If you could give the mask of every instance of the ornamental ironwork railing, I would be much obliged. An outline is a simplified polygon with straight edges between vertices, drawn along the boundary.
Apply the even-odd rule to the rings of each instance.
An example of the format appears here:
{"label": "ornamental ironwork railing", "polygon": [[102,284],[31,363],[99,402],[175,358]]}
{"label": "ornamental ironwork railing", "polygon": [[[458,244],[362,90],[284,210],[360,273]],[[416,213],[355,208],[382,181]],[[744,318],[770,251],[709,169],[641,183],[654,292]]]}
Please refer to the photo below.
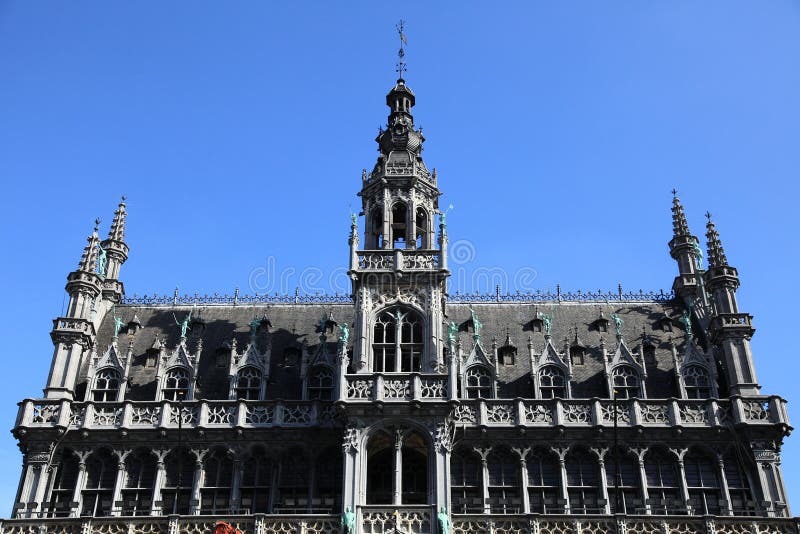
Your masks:
{"label": "ornamental ironwork railing", "polygon": [[[451,518],[453,534],[607,534],[611,533],[626,534],[800,534],[800,520],[796,518],[714,517],[631,515],[618,514],[613,516],[601,515],[568,516],[558,515],[456,515]],[[340,515],[283,516],[255,514],[234,516],[187,516],[80,518],[15,519],[0,521],[0,534],[58,533],[63,534],[151,534],[166,533],[199,534],[212,533],[217,520],[223,520],[247,534],[342,534]],[[411,534],[431,534],[439,531],[436,519],[431,520],[432,512],[427,509],[414,510],[401,507],[397,509],[370,510],[365,507],[360,511],[361,522],[354,531],[364,534],[387,534],[391,532],[407,532]]]}
{"label": "ornamental ironwork railing", "polygon": [[[621,287],[618,291],[562,291],[559,285],[555,290],[524,292],[503,292],[498,288],[494,293],[462,293],[458,292],[448,295],[447,301],[453,303],[562,303],[645,303],[650,302],[663,303],[671,301],[674,297],[673,291],[622,291]],[[214,305],[290,304],[353,304],[352,295],[343,293],[328,294],[324,293],[304,294],[298,289],[292,294],[262,294],[256,293],[252,295],[241,294],[237,288],[233,294],[179,294],[177,290],[171,295],[141,295],[124,296],[121,303],[129,305],[158,306],[199,305],[207,306]],[[431,258],[414,256],[412,261],[405,257],[404,262],[411,262],[415,265],[426,262]]]}

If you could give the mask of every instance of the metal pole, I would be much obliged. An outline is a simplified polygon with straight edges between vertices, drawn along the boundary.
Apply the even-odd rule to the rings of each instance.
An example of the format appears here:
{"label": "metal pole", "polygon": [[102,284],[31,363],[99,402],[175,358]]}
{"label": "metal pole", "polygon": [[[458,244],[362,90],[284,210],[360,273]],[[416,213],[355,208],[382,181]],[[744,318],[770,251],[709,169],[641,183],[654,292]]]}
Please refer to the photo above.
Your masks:
{"label": "metal pole", "polygon": [[178,390],[178,405],[179,409],[178,418],[178,425],[177,456],[177,466],[178,470],[177,477],[176,491],[173,503],[173,514],[177,514],[179,496],[180,496],[182,481],[182,452],[181,448],[182,434],[183,397],[183,392]]}
{"label": "metal pole", "polygon": [[614,448],[615,474],[615,478],[614,482],[615,486],[615,511],[617,514],[622,513],[620,507],[620,478],[621,480],[620,466],[618,436],[618,413],[617,390],[615,387],[613,390],[613,408],[614,416],[613,420]]}

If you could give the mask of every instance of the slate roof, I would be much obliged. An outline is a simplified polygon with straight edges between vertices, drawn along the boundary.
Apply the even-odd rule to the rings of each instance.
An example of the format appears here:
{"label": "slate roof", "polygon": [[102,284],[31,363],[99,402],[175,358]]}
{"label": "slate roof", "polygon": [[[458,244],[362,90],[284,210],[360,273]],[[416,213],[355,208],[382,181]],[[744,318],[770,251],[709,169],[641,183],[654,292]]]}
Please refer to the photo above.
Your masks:
{"label": "slate roof", "polygon": [[[535,353],[541,353],[545,345],[545,334],[536,328],[537,313],[552,315],[552,341],[558,351],[563,353],[565,343],[574,344],[576,327],[578,342],[587,349],[583,365],[573,365],[573,398],[607,397],[600,340],[604,340],[607,351],[612,355],[617,343],[613,323],[609,324],[607,332],[598,331],[596,322],[602,313],[607,320],[613,312],[623,318],[622,334],[627,345],[632,351],[641,344],[643,331],[655,347],[655,360],[646,363],[648,398],[666,398],[678,395],[669,340],[674,340],[681,352],[683,341],[682,325],[677,321],[683,309],[675,302],[597,303],[502,303],[447,303],[447,320],[458,323],[463,354],[468,355],[473,345],[470,305],[483,325],[481,343],[487,353],[492,353],[493,337],[500,348],[508,338],[518,351],[513,365],[497,364],[501,398],[532,397],[531,364],[527,348],[529,337]],[[335,322],[353,324],[355,307],[349,303],[330,304],[273,304],[261,306],[211,305],[197,308],[206,325],[202,333],[202,351],[199,358],[197,398],[226,399],[228,395],[228,365],[218,365],[218,352],[236,339],[238,352],[243,351],[250,339],[250,321],[266,314],[270,320],[271,352],[270,380],[267,385],[267,398],[300,399],[300,364],[286,365],[283,357],[288,349],[302,350],[304,342],[311,356],[319,347],[319,319],[330,314]],[[133,356],[127,398],[133,400],[155,400],[155,367],[146,365],[148,352],[157,337],[169,352],[179,344],[180,331],[174,319],[182,320],[191,306],[164,306],[118,305],[115,312],[126,323],[137,316],[143,327],[133,336],[121,333],[117,344],[123,354],[131,342]],[[112,314],[107,314],[98,330],[98,353],[104,352],[111,342],[114,327]],[[329,353],[335,353],[336,329],[328,337]],[[671,320],[673,332],[664,331],[661,326],[665,316]],[[197,337],[190,334],[188,344],[190,351],[195,351]],[[259,350],[265,350],[265,336],[259,336]]]}

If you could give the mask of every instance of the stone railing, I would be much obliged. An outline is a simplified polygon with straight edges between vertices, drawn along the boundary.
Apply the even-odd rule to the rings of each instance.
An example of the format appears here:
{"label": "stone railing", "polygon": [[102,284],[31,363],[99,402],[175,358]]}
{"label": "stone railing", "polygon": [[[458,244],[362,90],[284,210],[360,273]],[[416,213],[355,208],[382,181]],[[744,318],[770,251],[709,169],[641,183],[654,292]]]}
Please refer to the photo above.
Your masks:
{"label": "stone railing", "polygon": [[385,374],[357,375],[347,375],[346,400],[393,401],[437,401],[446,400],[448,393],[447,384],[448,376],[437,374],[421,374],[417,373],[403,374],[389,373]]}
{"label": "stone railing", "polygon": [[741,424],[754,425],[766,425],[781,424],[789,427],[789,423],[785,400],[777,396],[735,397],[722,400],[713,399],[701,400],[670,399],[662,400],[638,399],[618,400],[615,414],[613,399],[563,400],[559,399],[541,400],[462,400],[455,408],[455,423],[464,425],[487,426],[529,426],[562,427],[613,426],[615,420],[619,427],[716,427]]}
{"label": "stone railing", "polygon": [[394,249],[395,250],[382,250],[362,251],[358,252],[358,266],[360,270],[377,271],[395,271],[393,270],[406,271],[439,269],[440,252],[435,250]]}
{"label": "stone railing", "polygon": [[[598,516],[454,515],[452,519],[452,534],[665,534],[800,534],[800,521],[796,518],[715,517],[659,516]],[[190,516],[7,520],[0,522],[0,534],[212,534],[217,520],[224,520],[247,534],[341,534],[340,517],[336,515],[284,516],[255,514],[247,516]],[[431,534],[439,531],[431,522],[429,508],[416,508],[405,507],[391,508],[363,507],[360,512],[360,523],[355,527],[356,534],[387,534],[391,532],[404,532],[410,534]]]}
{"label": "stone railing", "polygon": [[182,412],[177,403],[168,401],[152,402],[127,401],[123,402],[75,402],[67,400],[29,400],[21,402],[15,430],[24,432],[28,428],[42,428],[53,427],[87,429],[124,429],[177,428],[180,415],[182,428],[251,428],[274,427],[306,427],[329,424],[333,419],[336,413],[332,403],[315,401],[184,401]]}

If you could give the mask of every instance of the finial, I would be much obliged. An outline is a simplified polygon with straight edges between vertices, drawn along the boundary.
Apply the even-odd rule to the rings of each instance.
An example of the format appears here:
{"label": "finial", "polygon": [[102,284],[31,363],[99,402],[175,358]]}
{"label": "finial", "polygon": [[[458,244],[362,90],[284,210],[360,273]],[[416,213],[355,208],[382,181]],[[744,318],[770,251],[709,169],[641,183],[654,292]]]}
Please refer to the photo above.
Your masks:
{"label": "finial", "polygon": [[112,241],[124,242],[125,223],[127,214],[125,200],[126,202],[127,196],[123,195],[117,208],[114,213],[114,215],[108,235],[107,240]]}
{"label": "finial", "polygon": [[674,187],[671,191],[673,195],[673,198],[677,198],[677,189],[675,188]]}
{"label": "finial", "polygon": [[707,231],[706,235],[707,239],[708,255],[708,262],[709,268],[728,265],[728,261],[718,233],[712,220],[710,212],[706,212],[707,224]]}
{"label": "finial", "polygon": [[98,232],[99,226],[101,222],[101,220],[99,217],[95,219],[95,223],[93,231],[96,233]]}
{"label": "finial", "polygon": [[671,211],[672,211],[673,229],[674,237],[685,236],[690,235],[690,233],[684,209],[677,195],[677,190],[673,188],[673,201]]}
{"label": "finial", "polygon": [[401,19],[396,27],[400,40],[400,47],[398,53],[398,57],[397,70],[399,76],[398,81],[403,81],[403,74],[406,70],[406,64],[404,60],[405,55],[404,46],[407,45],[407,40],[406,36],[404,32],[405,22]]}

